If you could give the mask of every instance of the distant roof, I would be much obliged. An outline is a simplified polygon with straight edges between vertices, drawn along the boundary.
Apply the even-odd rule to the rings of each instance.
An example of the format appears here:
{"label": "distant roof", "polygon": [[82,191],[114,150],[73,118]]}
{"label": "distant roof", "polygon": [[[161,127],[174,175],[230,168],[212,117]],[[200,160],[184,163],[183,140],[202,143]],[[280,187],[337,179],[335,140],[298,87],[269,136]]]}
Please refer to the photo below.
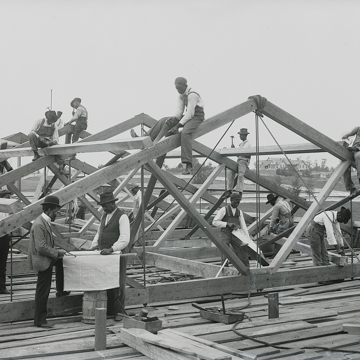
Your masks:
{"label": "distant roof", "polygon": [[28,136],[22,133],[23,132],[20,132],[4,137],[2,139],[13,142],[20,144],[24,143],[28,141]]}

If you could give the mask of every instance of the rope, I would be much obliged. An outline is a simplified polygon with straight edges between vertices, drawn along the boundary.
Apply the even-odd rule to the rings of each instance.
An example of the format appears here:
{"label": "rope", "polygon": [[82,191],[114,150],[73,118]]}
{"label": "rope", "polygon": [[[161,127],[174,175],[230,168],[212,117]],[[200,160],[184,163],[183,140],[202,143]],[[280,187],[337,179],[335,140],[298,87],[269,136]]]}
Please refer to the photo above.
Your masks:
{"label": "rope", "polygon": [[[260,119],[265,127],[283,154],[286,158],[293,169],[304,185],[308,191],[308,192],[313,198],[320,208],[324,213],[329,220],[330,222],[331,220],[323,207],[322,207],[313,193],[308,187],[300,174],[297,170],[293,165],[291,161],[288,157],[285,152],[275,138],[263,120],[264,119]],[[346,240],[339,231],[335,228],[335,231],[341,236],[353,255],[357,258],[358,262],[360,262],[359,258]]]}
{"label": "rope", "polygon": [[[228,127],[215,145],[207,156],[203,162],[194,174],[188,181],[180,192],[182,193],[194,178],[200,170],[204,165],[206,161],[207,161],[218,145],[224,137],[231,127],[236,119],[234,119],[229,125]],[[175,201],[175,198],[164,211],[164,214],[170,208]],[[160,217],[154,222],[152,227],[155,226],[160,221],[161,217]],[[137,238],[133,246],[138,242],[140,238]],[[148,230],[144,231],[144,235],[151,229],[150,227]]]}

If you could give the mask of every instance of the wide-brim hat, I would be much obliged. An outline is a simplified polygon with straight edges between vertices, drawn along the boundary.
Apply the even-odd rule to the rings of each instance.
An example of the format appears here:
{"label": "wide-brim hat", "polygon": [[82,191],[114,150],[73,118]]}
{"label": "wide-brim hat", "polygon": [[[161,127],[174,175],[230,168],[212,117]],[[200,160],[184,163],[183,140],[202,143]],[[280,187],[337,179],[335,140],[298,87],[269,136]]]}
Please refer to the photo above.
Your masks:
{"label": "wide-brim hat", "polygon": [[60,206],[60,202],[59,198],[53,195],[48,195],[50,196],[45,197],[44,202],[43,201],[42,205],[53,205],[58,207],[59,208],[63,207],[62,206],[61,204]]}
{"label": "wide-brim hat", "polygon": [[116,197],[115,199],[112,192],[105,192],[100,195],[100,202],[99,200],[98,205],[104,205],[104,204],[118,200]]}
{"label": "wide-brim hat", "polygon": [[58,117],[55,111],[51,110],[49,110],[45,112],[45,116],[47,120],[52,121],[54,122],[58,120]]}
{"label": "wide-brim hat", "polygon": [[344,225],[345,224],[348,223],[348,222],[351,218],[351,211],[348,209],[344,207],[341,207],[340,214],[341,212],[341,216],[343,220]]}
{"label": "wide-brim hat", "polygon": [[267,195],[268,202],[267,200],[266,204],[268,204],[274,200],[276,200],[278,197],[278,195],[273,195],[275,194],[271,193]]}
{"label": "wide-brim hat", "polygon": [[80,103],[81,103],[81,99],[79,98],[75,98],[71,101],[70,106],[73,107],[74,107],[74,102],[76,101]]}
{"label": "wide-brim hat", "polygon": [[0,189],[0,198],[2,198],[6,196],[7,195],[11,195],[12,193],[12,192],[6,189],[2,189],[1,191]]}
{"label": "wide-brim hat", "polygon": [[240,135],[246,135],[250,134],[246,128],[241,128],[239,132],[237,133]]}

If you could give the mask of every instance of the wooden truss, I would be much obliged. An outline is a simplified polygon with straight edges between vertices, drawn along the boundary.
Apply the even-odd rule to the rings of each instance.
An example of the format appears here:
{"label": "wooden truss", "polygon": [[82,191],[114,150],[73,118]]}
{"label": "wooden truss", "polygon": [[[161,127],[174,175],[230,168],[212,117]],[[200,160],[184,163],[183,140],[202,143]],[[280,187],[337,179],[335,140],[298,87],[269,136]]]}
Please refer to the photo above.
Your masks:
{"label": "wooden truss", "polygon": [[[149,285],[145,287],[128,278],[127,303],[132,304],[148,303],[243,291],[249,291],[263,288],[358,276],[360,264],[345,265],[340,268],[335,265],[327,267],[292,270],[280,268],[289,253],[297,244],[299,238],[313,217],[322,207],[326,199],[339,179],[353,162],[352,154],[341,145],[310,126],[267,101],[262,108],[258,108],[256,101],[252,98],[203,122],[194,134],[196,139],[252,112],[257,111],[301,136],[310,143],[283,147],[288,153],[325,151],[340,159],[341,163],[328,181],[315,202],[310,202],[296,196],[288,190],[248,169],[245,174],[246,178],[275,193],[288,199],[299,208],[305,209],[306,213],[287,239],[282,239],[284,245],[269,266],[248,270],[232,251],[219,240],[218,233],[199,212],[195,206],[200,198],[217,207],[221,202],[209,192],[209,187],[224,167],[236,171],[237,163],[228,157],[241,154],[256,155],[255,149],[225,149],[218,151],[195,140],[192,145],[196,156],[207,157],[218,164],[205,183],[198,187],[172,175],[161,168],[167,154],[173,157],[180,144],[180,135],[169,136],[153,146],[147,136],[116,141],[114,137],[140,125],[151,128],[157,121],[144,113],[93,135],[83,131],[81,140],[74,144],[60,145],[40,150],[42,158],[0,176],[0,186],[8,186],[18,197],[18,205],[13,213],[0,221],[0,236],[21,228],[29,229],[31,221],[41,214],[43,198],[37,198],[31,203],[16,184],[21,178],[46,167],[54,174],[54,182],[57,178],[63,183],[63,187],[51,193],[59,197],[62,205],[79,198],[93,216],[80,230],[69,233],[65,226],[55,225],[56,245],[69,251],[77,249],[86,237],[86,233],[102,215],[96,204],[99,199],[94,190],[106,184],[113,186],[115,194],[124,191],[131,197],[127,184],[142,167],[151,174],[144,194],[140,212],[133,222],[131,241],[135,253],[146,264],[201,277],[203,279],[191,280],[178,283]],[[60,173],[56,161],[56,155],[70,155],[75,153],[108,151],[114,155],[114,159],[100,169],[77,159],[70,162],[71,167],[87,175],[82,178],[68,178]],[[161,234],[153,246],[137,247],[136,237],[144,216],[153,222],[147,230],[156,227]],[[176,227],[186,216],[190,216],[197,227],[188,238],[184,230],[182,240],[176,241],[177,248],[168,248],[165,243],[177,232]],[[0,161],[11,157],[32,156],[27,142],[0,151]],[[210,265],[199,261],[205,257],[218,256],[223,253],[236,268],[223,268],[218,277],[220,266]],[[256,230],[269,214],[256,221],[246,214],[247,220],[253,222],[249,227],[251,232]],[[153,191],[157,181],[166,189],[164,195],[155,197]],[[276,154],[280,150],[268,147],[260,147],[258,154]],[[156,208],[160,208],[165,213],[154,223],[153,216]],[[23,239],[16,247],[27,253],[27,240]],[[70,126],[65,126],[59,134],[64,135],[70,131]],[[176,200],[171,204],[165,197],[169,194]],[[191,239],[200,236],[207,238],[197,242]],[[204,246],[189,248],[184,247],[196,243]],[[176,217],[169,223],[170,216]],[[208,238],[214,246],[210,247]]]}

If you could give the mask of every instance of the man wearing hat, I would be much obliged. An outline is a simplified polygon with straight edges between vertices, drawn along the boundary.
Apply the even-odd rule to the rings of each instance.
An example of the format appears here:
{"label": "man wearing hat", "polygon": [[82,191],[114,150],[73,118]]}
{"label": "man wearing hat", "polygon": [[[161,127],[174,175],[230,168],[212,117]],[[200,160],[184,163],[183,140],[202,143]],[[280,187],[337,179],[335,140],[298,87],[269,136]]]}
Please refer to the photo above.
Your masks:
{"label": "man wearing hat", "polygon": [[62,249],[55,249],[53,234],[51,226],[51,222],[55,221],[57,214],[61,207],[60,202],[58,197],[51,195],[45,198],[42,207],[43,213],[35,219],[30,231],[30,237],[28,253],[28,264],[30,269],[35,271],[38,275],[35,297],[34,325],[38,327],[54,327],[47,322],[47,302],[51,287],[53,265],[56,265],[56,297],[67,296],[70,293],[63,291],[64,284],[62,259],[66,251]]}
{"label": "man wearing hat", "polygon": [[315,216],[312,221],[308,226],[306,232],[312,252],[313,262],[314,266],[330,265],[325,238],[325,233],[329,245],[334,245],[336,248],[338,253],[345,256],[344,247],[344,240],[341,232],[340,223],[346,224],[351,218],[351,211],[342,206],[340,211],[324,211]]}
{"label": "man wearing hat", "polygon": [[[242,193],[244,188],[244,175],[248,166],[250,162],[250,156],[244,156],[240,155],[237,160],[238,165],[236,191]],[[247,148],[252,146],[247,138],[249,133],[246,128],[241,128],[238,133],[242,143],[239,144],[239,148]],[[227,173],[227,192],[226,196],[229,197],[234,187],[235,172],[229,170]]]}
{"label": "man wearing hat", "polygon": [[[199,94],[187,85],[187,80],[183,77],[179,77],[175,79],[175,87],[179,94],[177,108],[174,116],[160,119],[149,131],[149,135],[154,144],[155,144],[165,136],[177,134],[180,127],[184,127],[181,133],[181,160],[185,167],[183,175],[190,175],[192,168],[192,146],[193,134],[205,117],[204,110],[204,103]],[[136,134],[132,129],[131,136],[136,137]]]}
{"label": "man wearing hat", "polygon": [[[10,242],[11,244],[12,237],[11,233],[10,233],[0,237],[0,294],[8,294],[12,293],[6,288],[6,271],[7,259],[10,247]],[[10,198],[11,193],[10,191],[6,189],[2,189],[1,191],[0,189],[0,198]],[[5,218],[8,214],[4,213],[0,213],[0,219]]]}
{"label": "man wearing hat", "polygon": [[242,194],[234,192],[230,197],[231,201],[230,205],[221,208],[216,215],[212,223],[216,227],[221,228],[221,239],[227,246],[231,245],[234,251],[238,258],[242,261],[245,266],[249,267],[249,256],[247,251],[247,247],[239,238],[232,234],[232,230],[242,229],[249,238],[249,235],[244,218],[242,211],[238,207],[242,198]]}
{"label": "man wearing hat", "polygon": [[[78,141],[80,136],[80,134],[82,131],[87,129],[88,113],[86,109],[82,104],[81,106],[81,99],[79,98],[74,98],[71,102],[70,104],[72,108],[76,110],[76,112],[73,110],[72,114],[73,116],[69,122],[66,124],[70,124],[74,122],[75,122],[72,133],[68,133],[66,136],[66,143],[74,143]],[[72,142],[71,139],[71,134],[72,136]]]}
{"label": "man wearing hat", "polygon": [[293,216],[291,212],[291,207],[289,203],[284,199],[279,198],[279,196],[271,193],[267,195],[268,202],[267,200],[266,204],[270,203],[273,207],[272,215],[270,221],[268,232],[268,234],[272,233],[278,234],[284,231],[293,225]]}
{"label": "man wearing hat", "polygon": [[[117,198],[114,197],[112,192],[105,192],[100,195],[100,201],[98,204],[102,206],[104,212],[101,218],[99,229],[92,242],[91,250],[100,250],[100,255],[109,255],[115,251],[121,251],[124,253],[128,252],[127,246],[130,240],[130,223],[127,215],[116,206],[116,202]],[[111,289],[107,290],[107,316],[115,316],[116,320],[121,320],[122,318],[118,314],[126,314],[125,307],[125,293],[126,271],[127,262],[126,259],[121,259],[120,264],[120,289]]]}
{"label": "man wearing hat", "polygon": [[[59,143],[59,135],[58,130],[62,127],[62,123],[58,116],[56,112],[52,110],[45,111],[45,118],[40,119],[36,121],[28,136],[31,148],[33,150],[34,154],[32,161],[35,161],[41,157],[38,152],[38,148],[43,148],[51,146]],[[59,156],[58,163],[63,163]]]}

